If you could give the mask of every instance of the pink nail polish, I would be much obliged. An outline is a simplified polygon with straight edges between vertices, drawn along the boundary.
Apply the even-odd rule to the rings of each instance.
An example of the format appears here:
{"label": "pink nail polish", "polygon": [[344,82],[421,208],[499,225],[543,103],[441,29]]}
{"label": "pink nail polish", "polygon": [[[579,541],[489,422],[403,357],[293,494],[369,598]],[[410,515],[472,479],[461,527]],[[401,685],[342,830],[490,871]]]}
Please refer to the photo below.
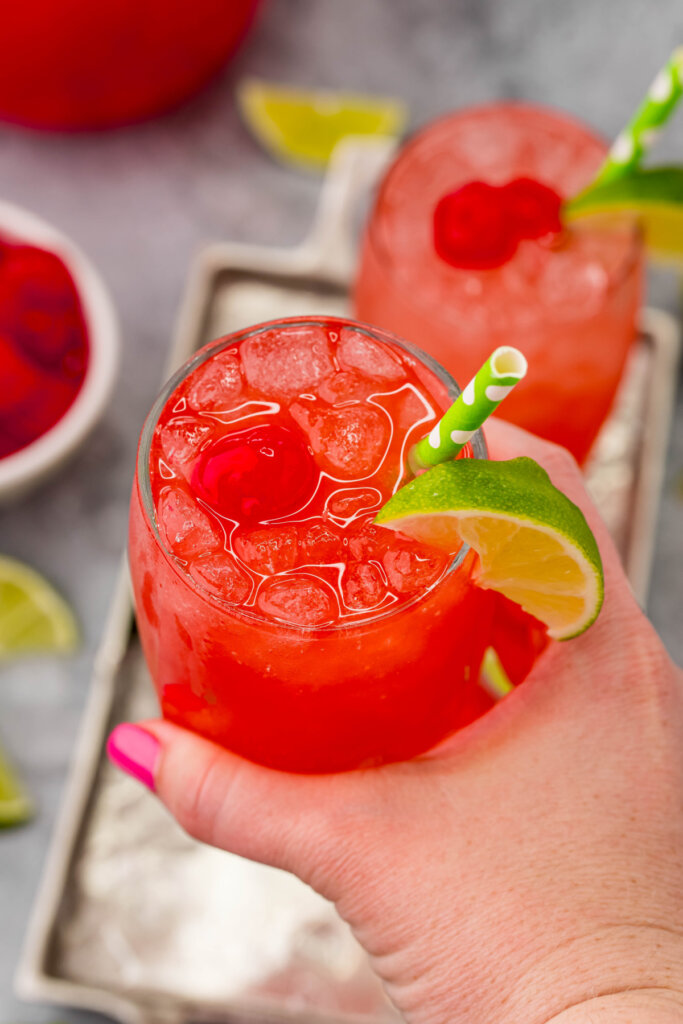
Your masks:
{"label": "pink nail polish", "polygon": [[151,790],[155,791],[154,773],[160,750],[159,741],[150,733],[134,724],[124,723],[116,727],[109,736],[107,743],[107,753],[112,762],[118,767],[142,783]]}

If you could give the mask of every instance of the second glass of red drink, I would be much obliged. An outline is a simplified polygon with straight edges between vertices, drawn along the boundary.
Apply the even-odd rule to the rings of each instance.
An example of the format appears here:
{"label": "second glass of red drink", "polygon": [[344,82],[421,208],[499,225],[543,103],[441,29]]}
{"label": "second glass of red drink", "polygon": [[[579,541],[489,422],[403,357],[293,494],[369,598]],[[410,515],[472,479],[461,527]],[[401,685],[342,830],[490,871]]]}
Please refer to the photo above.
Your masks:
{"label": "second glass of red drink", "polygon": [[520,347],[530,363],[524,390],[512,395],[501,409],[502,417],[567,448],[583,462],[613,402],[636,331],[641,299],[642,245],[637,223],[626,215],[591,219],[580,225],[564,223],[560,203],[586,187],[606,156],[607,146],[586,127],[559,112],[523,104],[501,103],[456,112],[425,127],[403,148],[381,185],[366,229],[355,292],[355,314],[362,320],[396,332],[428,352],[464,382],[471,377],[496,346],[508,344]]}

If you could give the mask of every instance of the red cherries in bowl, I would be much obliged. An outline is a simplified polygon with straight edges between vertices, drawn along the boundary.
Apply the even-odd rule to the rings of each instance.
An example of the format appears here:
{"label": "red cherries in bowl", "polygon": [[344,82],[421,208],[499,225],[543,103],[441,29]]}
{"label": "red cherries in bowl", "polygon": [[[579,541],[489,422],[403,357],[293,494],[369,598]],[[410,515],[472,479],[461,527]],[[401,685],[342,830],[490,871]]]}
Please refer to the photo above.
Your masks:
{"label": "red cherries in bowl", "polygon": [[22,449],[49,430],[67,412],[83,383],[89,358],[89,343],[80,300],[73,280],[63,261],[55,254],[30,245],[0,241],[0,366],[2,370],[2,387],[0,391],[0,458]]}

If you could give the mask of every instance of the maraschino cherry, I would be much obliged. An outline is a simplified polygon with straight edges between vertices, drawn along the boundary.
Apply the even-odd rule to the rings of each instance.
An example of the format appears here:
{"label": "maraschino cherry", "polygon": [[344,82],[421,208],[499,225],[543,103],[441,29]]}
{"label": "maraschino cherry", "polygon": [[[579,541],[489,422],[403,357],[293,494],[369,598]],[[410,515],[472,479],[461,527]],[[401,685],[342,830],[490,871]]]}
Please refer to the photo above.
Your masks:
{"label": "maraschino cherry", "polygon": [[493,269],[504,265],[514,254],[521,239],[538,239],[561,230],[560,212],[561,198],[553,189],[529,178],[518,178],[501,187],[493,186],[481,181],[473,181],[442,197],[435,208],[433,219],[433,235],[436,252],[444,261],[457,268],[478,270]]}
{"label": "maraschino cherry", "polygon": [[513,255],[517,245],[517,237],[513,226],[508,220],[500,189],[480,181],[474,181],[442,197],[434,212],[434,243],[437,252],[442,259],[454,266],[467,269],[487,269],[501,266]]}
{"label": "maraschino cherry", "polygon": [[195,494],[220,515],[240,523],[271,520],[292,512],[303,506],[315,491],[319,472],[303,438],[295,430],[277,424],[266,424],[236,432],[223,438],[202,453],[193,470],[191,482]]}
{"label": "maraschino cherry", "polygon": [[561,231],[562,227],[560,216],[561,198],[553,189],[531,178],[521,177],[510,182],[501,189],[508,217],[514,222],[519,239],[536,239]]}

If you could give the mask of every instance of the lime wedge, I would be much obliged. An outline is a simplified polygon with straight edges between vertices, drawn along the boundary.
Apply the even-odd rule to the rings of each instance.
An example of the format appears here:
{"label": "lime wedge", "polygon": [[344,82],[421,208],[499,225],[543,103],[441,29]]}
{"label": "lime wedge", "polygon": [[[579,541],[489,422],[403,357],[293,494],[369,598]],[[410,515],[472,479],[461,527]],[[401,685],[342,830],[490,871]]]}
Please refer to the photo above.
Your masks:
{"label": "lime wedge", "polygon": [[683,258],[683,168],[673,167],[664,167],[645,170],[637,170],[625,177],[590,187],[564,205],[563,212],[570,221],[590,215],[624,211],[637,215],[643,229],[646,245],[652,257],[669,262],[681,262]]}
{"label": "lime wedge", "polygon": [[1,751],[0,752],[0,827],[7,827],[20,824],[26,821],[32,816],[34,809],[33,803],[20,783]]}
{"label": "lime wedge", "polygon": [[500,700],[514,689],[514,685],[511,681],[496,650],[492,647],[488,647],[485,652],[480,671],[479,684],[496,700]]}
{"label": "lime wedge", "polygon": [[276,158],[305,168],[318,170],[326,166],[335,147],[342,138],[351,135],[401,135],[408,114],[404,105],[398,100],[348,93],[301,89],[248,78],[239,84],[237,92],[238,103],[245,122],[258,140]]}
{"label": "lime wedge", "polygon": [[32,569],[22,563],[0,555],[0,660],[28,653],[68,653],[74,650],[78,641],[78,630],[72,611],[64,600],[44,578]]}
{"label": "lime wedge", "polygon": [[462,459],[437,465],[398,490],[379,512],[374,523],[396,530],[442,550],[456,551],[463,540],[480,555],[475,579],[479,586],[500,592],[547,625],[549,635],[556,639],[568,639],[581,633],[596,619],[602,603],[604,587],[601,560],[596,542],[580,509],[552,484],[546,472],[530,458],[521,458],[500,462]]}

